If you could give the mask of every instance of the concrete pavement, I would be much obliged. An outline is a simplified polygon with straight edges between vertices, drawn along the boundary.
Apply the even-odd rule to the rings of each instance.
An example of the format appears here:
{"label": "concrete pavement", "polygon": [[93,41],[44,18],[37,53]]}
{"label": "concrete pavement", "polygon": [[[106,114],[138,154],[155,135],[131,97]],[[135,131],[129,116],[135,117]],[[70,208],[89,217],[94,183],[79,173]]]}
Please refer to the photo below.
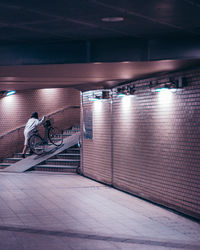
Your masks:
{"label": "concrete pavement", "polygon": [[95,250],[100,249],[162,249],[200,249],[200,224],[189,219],[176,214],[170,211],[109,187],[75,174],[57,174],[47,173],[28,172],[24,173],[0,173],[0,249],[3,250],[33,250],[40,249],[38,250],[87,249]]}

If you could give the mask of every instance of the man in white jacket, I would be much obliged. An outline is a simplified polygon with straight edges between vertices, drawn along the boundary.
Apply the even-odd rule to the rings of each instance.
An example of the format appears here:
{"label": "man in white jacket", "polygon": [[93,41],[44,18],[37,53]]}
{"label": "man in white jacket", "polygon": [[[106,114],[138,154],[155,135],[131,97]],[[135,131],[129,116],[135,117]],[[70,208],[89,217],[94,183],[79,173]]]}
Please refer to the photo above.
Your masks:
{"label": "man in white jacket", "polygon": [[42,124],[45,118],[44,116],[43,118],[39,120],[38,118],[38,114],[39,113],[35,112],[33,113],[32,113],[31,117],[26,124],[24,131],[25,140],[24,145],[23,151],[22,153],[22,157],[25,158],[25,156],[28,146],[28,141],[30,137],[34,131],[37,127],[38,126]]}

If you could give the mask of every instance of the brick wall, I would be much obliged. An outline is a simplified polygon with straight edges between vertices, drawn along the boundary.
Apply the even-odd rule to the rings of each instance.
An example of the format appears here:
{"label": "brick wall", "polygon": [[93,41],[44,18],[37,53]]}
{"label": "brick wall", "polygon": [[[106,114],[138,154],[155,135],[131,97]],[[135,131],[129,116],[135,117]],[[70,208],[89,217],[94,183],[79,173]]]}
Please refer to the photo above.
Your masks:
{"label": "brick wall", "polygon": [[36,111],[39,113],[39,117],[50,115],[50,117],[53,121],[55,126],[57,126],[62,129],[66,129],[74,125],[78,125],[80,122],[80,92],[74,89],[42,89],[38,90],[30,90],[22,92],[18,92],[14,95],[7,97],[0,98],[0,159],[10,156],[14,153],[22,150],[24,138],[23,133],[23,127],[29,118],[32,112]]}
{"label": "brick wall", "polygon": [[[102,135],[104,130],[110,131],[110,135],[103,137],[95,137],[89,143],[96,146],[88,148],[88,142],[83,139],[83,164],[84,174],[101,181],[103,180],[98,173],[100,166],[102,169],[102,162],[108,164],[103,168],[112,175],[105,182],[118,188],[186,214],[200,219],[200,139],[200,69],[196,69],[188,71],[179,72],[161,77],[135,81],[136,91],[134,96],[120,98],[114,93],[113,99],[110,103],[111,108],[107,108],[108,103],[102,105],[101,115],[97,115],[93,105],[93,119],[101,121],[106,117],[106,121],[103,126],[95,123],[93,125],[94,134]],[[150,81],[160,80],[161,81],[167,81],[169,77],[178,77],[180,76],[185,77],[188,85],[182,89],[178,90],[174,93],[151,92],[149,86]],[[85,101],[89,93],[85,92],[83,102],[83,109],[87,108],[89,104]],[[96,152],[102,156],[103,160],[96,158]],[[104,145],[109,145],[110,155],[107,150],[104,155],[106,146]]]}

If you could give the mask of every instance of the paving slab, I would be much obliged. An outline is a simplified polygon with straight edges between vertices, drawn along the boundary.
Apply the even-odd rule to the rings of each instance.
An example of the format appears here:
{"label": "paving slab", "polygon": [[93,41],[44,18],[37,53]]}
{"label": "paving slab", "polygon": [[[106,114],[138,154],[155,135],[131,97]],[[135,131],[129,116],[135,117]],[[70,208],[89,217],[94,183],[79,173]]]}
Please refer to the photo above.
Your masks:
{"label": "paving slab", "polygon": [[94,181],[76,174],[54,174],[29,172],[21,173],[11,173],[1,172],[0,177],[0,249],[27,249],[31,250],[42,249],[57,249],[61,250],[68,249],[89,249],[93,250],[100,249],[142,249],[146,250],[151,249],[200,249],[200,224],[197,222],[133,196]]}
{"label": "paving slab", "polygon": [[79,140],[80,136],[80,132],[78,132],[76,133],[63,139],[63,143],[62,145],[57,147],[54,145],[49,145],[45,153],[41,155],[32,155],[27,157],[27,158],[20,160],[17,162],[3,169],[0,169],[0,172],[18,172],[18,173],[27,171],[28,170],[44,161],[48,159],[77,144]]}

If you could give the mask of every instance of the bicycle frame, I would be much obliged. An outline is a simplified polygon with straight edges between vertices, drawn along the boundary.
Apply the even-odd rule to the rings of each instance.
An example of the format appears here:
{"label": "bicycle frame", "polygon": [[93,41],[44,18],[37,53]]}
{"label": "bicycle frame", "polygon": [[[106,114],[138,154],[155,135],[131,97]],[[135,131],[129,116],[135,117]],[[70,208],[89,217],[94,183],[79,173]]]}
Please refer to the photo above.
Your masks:
{"label": "bicycle frame", "polygon": [[[48,145],[48,141],[56,146],[60,146],[62,144],[63,140],[63,131],[62,131],[59,129],[51,126],[51,125],[50,121],[47,120],[43,126],[45,127],[44,137],[43,137],[40,135],[38,130],[34,131],[32,135],[30,136],[29,141],[29,146],[31,150],[37,154],[42,154],[44,151],[45,153],[45,145]],[[59,136],[60,135],[62,136]]]}

